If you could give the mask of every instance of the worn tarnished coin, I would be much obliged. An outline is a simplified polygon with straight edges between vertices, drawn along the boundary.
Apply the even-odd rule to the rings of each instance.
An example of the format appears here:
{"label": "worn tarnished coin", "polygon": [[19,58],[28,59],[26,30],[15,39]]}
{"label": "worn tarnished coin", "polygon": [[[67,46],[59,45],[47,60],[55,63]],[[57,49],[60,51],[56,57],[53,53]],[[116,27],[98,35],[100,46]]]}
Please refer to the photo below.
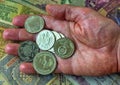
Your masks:
{"label": "worn tarnished coin", "polygon": [[21,60],[26,61],[33,61],[33,59],[38,52],[39,52],[39,48],[37,44],[35,42],[29,41],[25,41],[21,43],[19,49],[18,50],[18,54]]}
{"label": "worn tarnished coin", "polygon": [[67,58],[71,57],[71,56],[74,52],[75,49],[74,44],[70,39],[66,38],[61,38],[59,39],[55,42],[54,47],[55,54],[62,58]]}
{"label": "worn tarnished coin", "polygon": [[56,40],[57,40],[61,38],[61,36],[58,32],[54,31],[52,31],[54,35]]}
{"label": "worn tarnished coin", "polygon": [[28,32],[32,33],[36,33],[40,31],[44,28],[44,19],[42,17],[38,16],[30,16],[30,18],[29,16],[25,22],[25,28]]}
{"label": "worn tarnished coin", "polygon": [[48,51],[43,51],[45,52],[41,52],[37,54],[36,54],[35,58],[33,60],[33,66],[36,71],[40,74],[43,75],[47,75],[51,73],[55,70],[56,66],[57,62],[56,64],[56,59],[54,55],[50,52]]}
{"label": "worn tarnished coin", "polygon": [[53,33],[51,31],[47,30],[43,30],[37,35],[36,40],[36,42],[40,49],[43,50],[48,50],[53,47],[55,41],[55,37]]}

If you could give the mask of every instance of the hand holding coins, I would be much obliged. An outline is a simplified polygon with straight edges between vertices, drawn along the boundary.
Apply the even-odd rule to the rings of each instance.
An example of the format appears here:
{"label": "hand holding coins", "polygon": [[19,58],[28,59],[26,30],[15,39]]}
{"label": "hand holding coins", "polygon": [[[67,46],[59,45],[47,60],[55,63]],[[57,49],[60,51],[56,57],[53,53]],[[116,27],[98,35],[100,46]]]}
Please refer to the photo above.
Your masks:
{"label": "hand holding coins", "polygon": [[[36,39],[36,43],[35,43],[31,41],[25,41],[21,43],[19,48],[18,50],[18,54],[21,60],[23,61],[32,62],[33,60],[33,66],[36,71],[40,74],[45,75],[52,73],[55,69],[57,65],[57,63],[56,59],[53,53],[57,55],[62,58],[66,58],[71,57],[74,51],[74,45],[72,41],[70,39],[66,38],[62,38],[61,34],[57,32],[48,30],[44,30],[43,27],[44,29],[44,19],[42,17],[38,16],[31,16],[27,18],[25,22],[25,28],[27,32],[32,33],[38,33]],[[51,51],[51,49],[52,49],[54,50]],[[42,52],[39,51],[42,50]],[[52,53],[50,52],[54,52]]]}
{"label": "hand holding coins", "polygon": [[[21,41],[26,40],[35,40],[35,42],[39,48],[39,53],[37,53],[32,61],[28,63],[22,63],[20,66],[20,71],[24,72],[25,73],[35,73],[34,69],[33,68],[40,74],[46,75],[52,72],[59,73],[78,75],[89,75],[96,76],[109,74],[113,73],[118,72],[120,71],[120,65],[118,57],[120,45],[119,46],[120,37],[119,39],[120,33],[120,29],[118,25],[116,24],[111,20],[101,15],[95,11],[91,9],[82,7],[77,7],[65,5],[47,5],[46,9],[48,13],[48,15],[41,15],[44,20],[45,29],[43,29],[36,34],[36,33],[29,33],[24,29],[8,29],[4,31],[3,36],[6,39],[13,40],[17,40]],[[20,46],[20,44],[9,44],[8,46],[7,44],[5,51],[10,54],[18,54],[18,49]],[[26,16],[28,20],[28,16],[27,15],[25,16],[18,16],[13,19],[13,24],[19,26],[24,26],[25,20],[26,22]],[[31,45],[30,49],[24,53],[33,51],[35,47]],[[37,27],[39,27],[39,24],[37,24]],[[27,45],[25,49],[28,49]],[[34,26],[33,22],[31,25]],[[73,43],[73,41],[75,46],[74,48]],[[23,22],[21,23],[21,25],[19,21]],[[29,54],[26,55],[30,55],[30,53]],[[57,68],[56,66],[57,63]]]}

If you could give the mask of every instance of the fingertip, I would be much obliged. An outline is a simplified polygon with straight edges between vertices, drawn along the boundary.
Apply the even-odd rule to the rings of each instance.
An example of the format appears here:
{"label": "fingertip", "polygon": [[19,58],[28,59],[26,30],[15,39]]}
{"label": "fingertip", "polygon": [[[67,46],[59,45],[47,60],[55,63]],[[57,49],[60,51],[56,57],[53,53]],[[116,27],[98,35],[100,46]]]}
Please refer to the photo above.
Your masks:
{"label": "fingertip", "polygon": [[21,72],[28,74],[35,74],[36,72],[33,67],[32,63],[28,63],[25,62],[21,63],[19,68]]}
{"label": "fingertip", "polygon": [[7,39],[7,37],[9,34],[7,30],[4,30],[3,35],[3,39]]}
{"label": "fingertip", "polygon": [[13,25],[20,26],[18,27],[23,27],[26,19],[28,18],[28,15],[19,15],[15,17],[14,17],[12,21]]}
{"label": "fingertip", "polygon": [[4,30],[3,34],[3,38],[7,40],[19,40],[19,36],[17,36],[19,32],[19,29],[15,30],[17,29],[8,29]]}
{"label": "fingertip", "polygon": [[17,51],[19,46],[18,44],[14,44],[10,43],[8,44],[7,44],[5,48],[5,52],[8,54],[15,55],[15,56],[19,54],[18,53]]}

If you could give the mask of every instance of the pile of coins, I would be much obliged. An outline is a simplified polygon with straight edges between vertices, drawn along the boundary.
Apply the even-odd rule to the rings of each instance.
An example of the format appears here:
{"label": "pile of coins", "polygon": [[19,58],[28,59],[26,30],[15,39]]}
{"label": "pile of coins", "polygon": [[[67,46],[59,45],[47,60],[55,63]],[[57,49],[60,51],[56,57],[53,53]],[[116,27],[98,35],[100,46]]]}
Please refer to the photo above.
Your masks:
{"label": "pile of coins", "polygon": [[57,56],[65,59],[71,57],[74,52],[75,46],[74,48],[74,43],[68,38],[67,38],[61,33],[55,32],[57,31],[51,31],[46,29],[42,29],[44,28],[44,23],[45,23],[43,18],[39,16],[30,16],[30,18],[29,16],[25,22],[25,28],[27,32],[32,33],[38,33],[36,37],[36,42],[30,41],[25,41],[21,43],[19,48],[18,51],[19,56],[22,61],[33,62],[33,66],[36,71],[40,74],[45,75],[52,73],[55,69],[57,65],[57,61],[55,55],[57,55]]}

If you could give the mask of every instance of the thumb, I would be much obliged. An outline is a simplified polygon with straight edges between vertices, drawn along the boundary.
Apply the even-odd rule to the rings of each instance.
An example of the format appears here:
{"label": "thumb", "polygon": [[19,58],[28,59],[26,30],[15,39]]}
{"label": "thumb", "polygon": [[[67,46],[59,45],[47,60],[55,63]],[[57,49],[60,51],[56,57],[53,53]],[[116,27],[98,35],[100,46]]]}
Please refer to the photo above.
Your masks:
{"label": "thumb", "polygon": [[58,19],[72,21],[76,22],[77,21],[81,19],[86,18],[86,14],[87,16],[90,12],[91,14],[91,9],[90,8],[82,7],[73,6],[67,5],[47,5],[46,8],[46,12],[47,10],[48,14]]}

